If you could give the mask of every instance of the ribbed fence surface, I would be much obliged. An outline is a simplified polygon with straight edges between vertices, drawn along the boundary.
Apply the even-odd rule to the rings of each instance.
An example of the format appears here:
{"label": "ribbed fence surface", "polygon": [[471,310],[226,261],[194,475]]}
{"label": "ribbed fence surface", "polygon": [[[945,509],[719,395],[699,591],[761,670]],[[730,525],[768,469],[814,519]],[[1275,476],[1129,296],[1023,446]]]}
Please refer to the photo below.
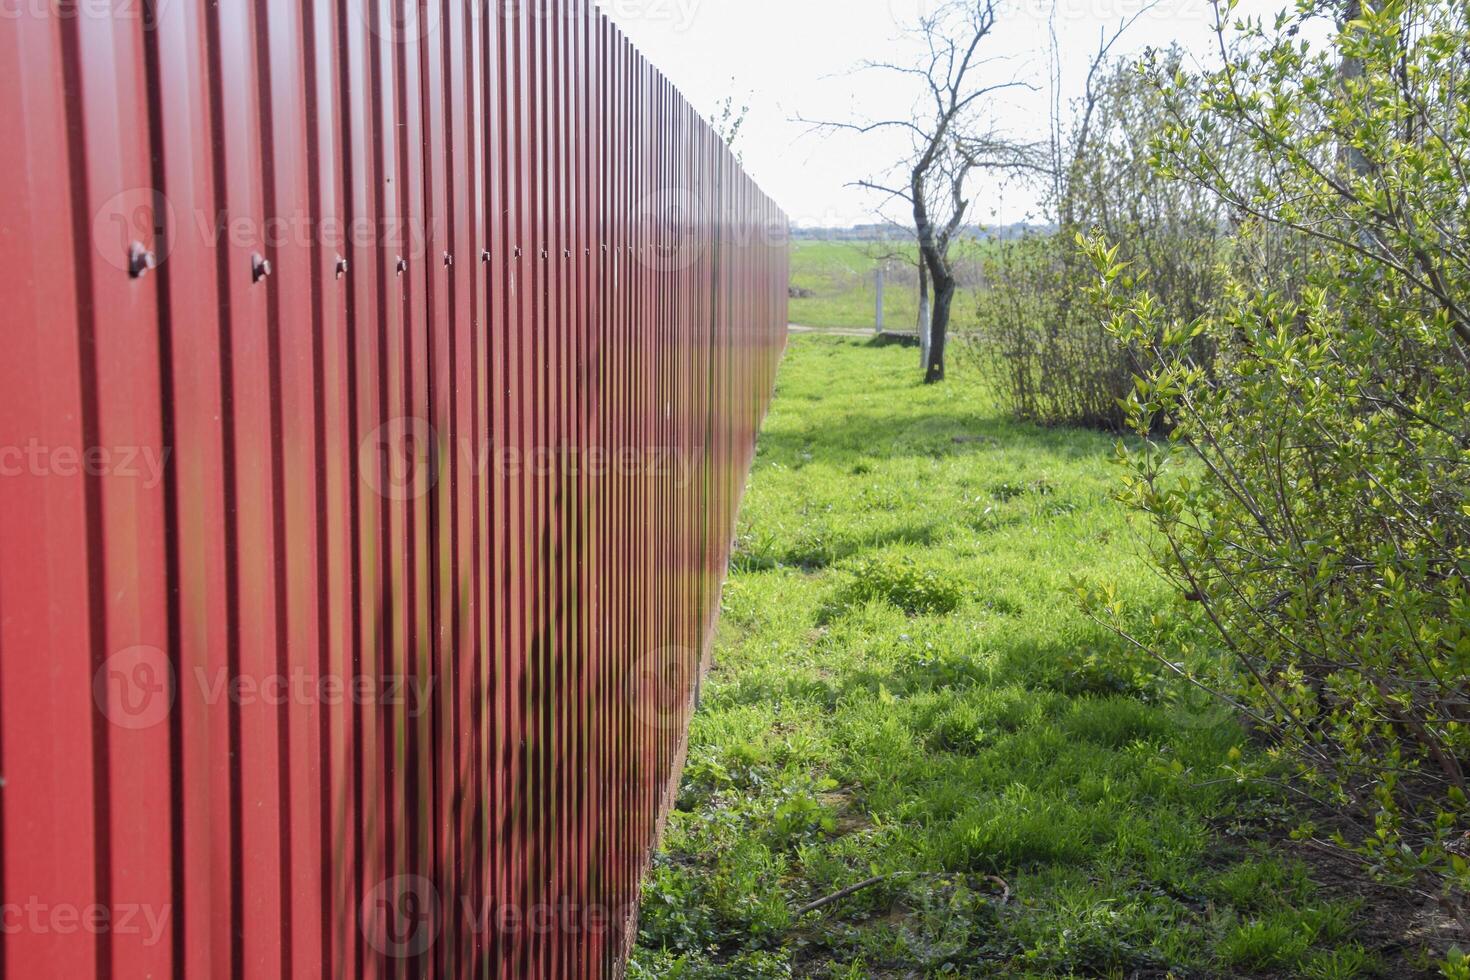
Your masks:
{"label": "ribbed fence surface", "polygon": [[441,0],[15,0],[0,19],[0,830],[0,974],[8,978],[603,977],[619,969],[636,891],[674,777],[714,619],[738,501],[786,332],[785,221],[686,102],[587,0],[505,3]]}

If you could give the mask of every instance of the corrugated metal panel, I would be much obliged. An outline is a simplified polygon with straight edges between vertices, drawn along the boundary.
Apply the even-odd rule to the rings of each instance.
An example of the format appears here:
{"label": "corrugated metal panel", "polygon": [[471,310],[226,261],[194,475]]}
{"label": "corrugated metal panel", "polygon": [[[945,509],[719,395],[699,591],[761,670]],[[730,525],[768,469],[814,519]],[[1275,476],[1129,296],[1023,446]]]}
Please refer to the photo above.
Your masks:
{"label": "corrugated metal panel", "polygon": [[670,797],[715,618],[737,505],[785,336],[785,218],[741,171],[716,135],[589,1],[345,0],[169,3],[29,5],[0,20],[0,284],[8,346],[0,367],[0,968],[4,976],[393,976],[600,977],[614,974],[626,950],[637,887]]}

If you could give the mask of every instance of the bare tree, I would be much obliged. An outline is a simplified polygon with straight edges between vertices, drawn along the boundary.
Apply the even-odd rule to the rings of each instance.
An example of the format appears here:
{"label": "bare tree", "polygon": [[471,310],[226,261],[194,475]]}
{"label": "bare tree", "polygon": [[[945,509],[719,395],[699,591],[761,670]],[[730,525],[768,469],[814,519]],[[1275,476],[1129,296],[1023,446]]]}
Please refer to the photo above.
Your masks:
{"label": "bare tree", "polygon": [[[1052,112],[1049,154],[1053,203],[1063,236],[1069,240],[1076,229],[1076,210],[1075,185],[1082,183],[1078,178],[1088,164],[1087,155],[1094,150],[1092,132],[1100,102],[1105,94],[1105,87],[1113,81],[1109,73],[1111,52],[1132,26],[1157,7],[1161,0],[1151,0],[1130,16],[1121,20],[1111,34],[1100,27],[1097,48],[1089,63],[1081,101],[1064,113],[1062,102],[1062,55],[1056,28],[1057,13],[1054,3],[1048,26]],[[1068,117],[1074,119],[1070,139],[1065,131]]]}
{"label": "bare tree", "polygon": [[1032,148],[1000,137],[984,122],[985,99],[1001,90],[1025,84],[1015,81],[979,85],[982,67],[997,59],[980,57],[982,44],[996,24],[996,0],[948,0],[919,22],[913,32],[921,44],[922,55],[914,66],[872,61],[863,67],[890,72],[914,80],[921,89],[911,118],[853,122],[816,122],[815,128],[868,134],[897,129],[910,134],[914,152],[885,177],[855,182],[885,195],[883,204],[898,199],[910,205],[923,273],[927,274],[933,294],[932,316],[924,366],[926,384],[944,380],[946,340],[957,283],[950,257],[950,248],[965,225],[971,202],[967,190],[971,177],[980,171],[1040,169]]}

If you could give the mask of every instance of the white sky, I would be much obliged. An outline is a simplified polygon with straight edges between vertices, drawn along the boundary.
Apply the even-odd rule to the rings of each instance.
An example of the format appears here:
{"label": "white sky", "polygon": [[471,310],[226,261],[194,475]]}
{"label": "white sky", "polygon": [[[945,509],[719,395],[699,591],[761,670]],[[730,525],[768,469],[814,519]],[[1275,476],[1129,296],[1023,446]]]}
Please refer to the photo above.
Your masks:
{"label": "white sky", "polygon": [[[747,169],[800,227],[839,226],[873,222],[878,194],[844,185],[877,174],[906,154],[907,139],[897,132],[885,135],[813,134],[793,117],[840,120],[901,117],[915,102],[914,79],[879,71],[853,71],[863,60],[913,61],[914,49],[900,34],[932,0],[597,0],[630,37],[708,119],[728,93],[752,106],[738,145]],[[993,115],[1002,132],[1038,140],[1048,132],[1048,21],[1054,0],[1003,0],[996,29],[981,51],[1005,59],[986,67],[986,81],[1024,80],[1040,86],[1040,91],[1011,90],[997,95]],[[1109,32],[1144,6],[1143,0],[1055,0],[1064,74],[1063,97],[1080,96],[1086,68],[1105,25]],[[1206,60],[1214,47],[1209,0],[1161,0],[1113,49],[1118,55],[1177,41]],[[1033,192],[982,178],[974,188],[973,220],[994,225],[1022,221],[1036,208]],[[1247,0],[1240,6],[1254,14],[1271,13],[1291,0]]]}

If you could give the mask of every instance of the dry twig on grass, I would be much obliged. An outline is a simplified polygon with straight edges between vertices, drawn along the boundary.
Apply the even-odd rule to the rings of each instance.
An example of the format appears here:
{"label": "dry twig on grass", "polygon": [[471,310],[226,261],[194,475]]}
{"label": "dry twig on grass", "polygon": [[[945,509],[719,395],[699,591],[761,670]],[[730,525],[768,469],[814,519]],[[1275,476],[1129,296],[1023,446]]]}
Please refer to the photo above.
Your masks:
{"label": "dry twig on grass", "polygon": [[[895,872],[869,878],[812,902],[793,911],[793,918],[798,918],[810,912],[820,909],[887,880],[903,877],[924,878],[953,878],[958,876],[935,873],[913,872]],[[1002,893],[999,904],[1007,905],[1010,897],[1010,887],[1004,879],[993,875],[986,875],[981,878],[1000,887]]]}

